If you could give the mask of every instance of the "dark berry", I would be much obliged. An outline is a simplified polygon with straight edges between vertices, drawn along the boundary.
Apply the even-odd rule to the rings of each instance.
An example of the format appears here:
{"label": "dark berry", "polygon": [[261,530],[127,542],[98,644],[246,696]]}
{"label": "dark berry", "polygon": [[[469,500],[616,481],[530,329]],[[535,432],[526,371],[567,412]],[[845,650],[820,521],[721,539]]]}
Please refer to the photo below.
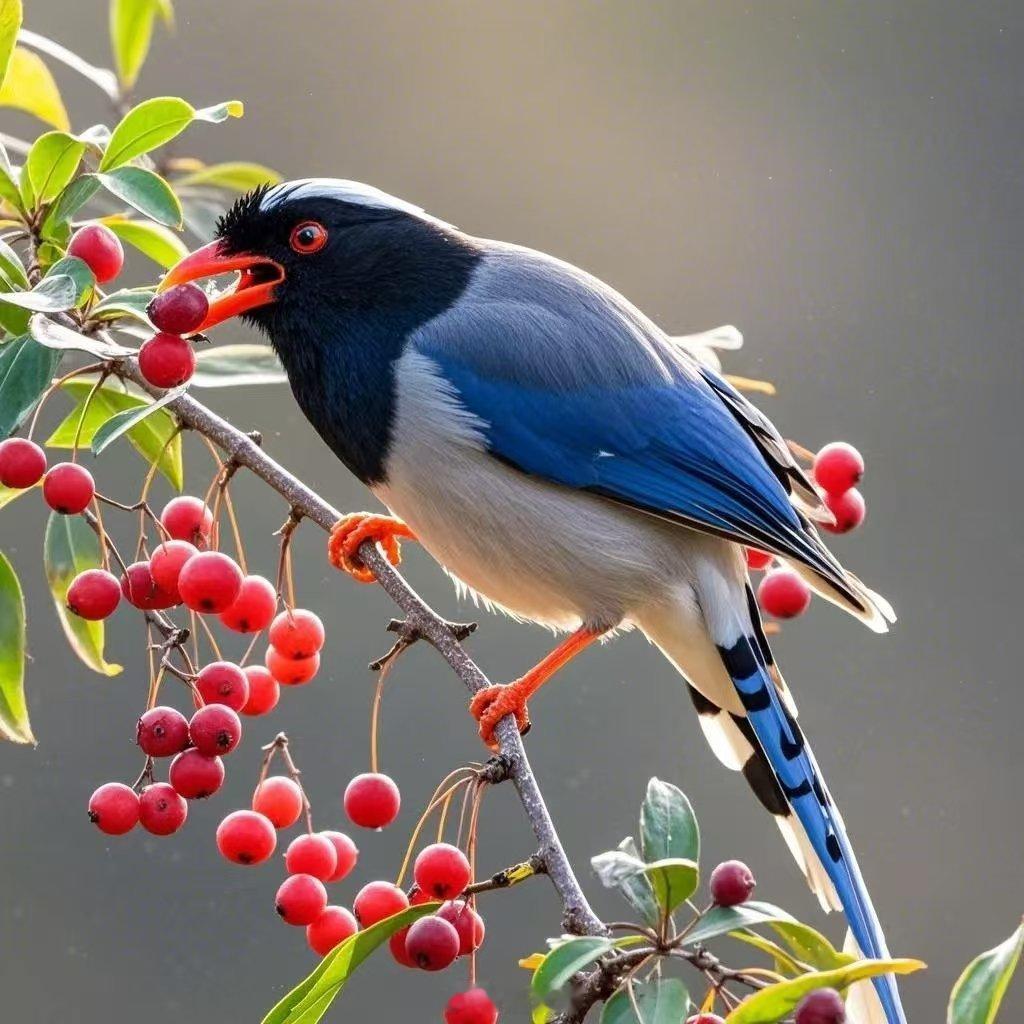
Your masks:
{"label": "dark berry", "polygon": [[445,969],[453,963],[459,952],[459,936],[452,924],[438,916],[429,916],[420,919],[411,925],[406,938],[406,950],[408,955],[416,964],[420,968],[427,971],[437,971]]}
{"label": "dark berry", "polygon": [[285,854],[286,871],[291,874],[308,874],[324,882],[328,881],[337,867],[337,855],[333,843],[325,835],[313,833],[297,836],[289,845]]}
{"label": "dark berry", "polygon": [[277,842],[276,832],[270,821],[261,814],[248,810],[236,810],[225,817],[218,827],[216,833],[216,843],[221,854],[230,861],[246,866],[259,864],[265,861],[273,854]]}
{"label": "dark berry", "polygon": [[195,371],[196,357],[192,344],[176,334],[158,333],[144,342],[137,353],[140,372],[147,382],[157,388],[174,388],[188,381]]}
{"label": "dark berry", "polygon": [[462,892],[471,881],[471,870],[469,862],[461,850],[447,843],[437,843],[423,849],[416,858],[413,872],[416,883],[420,889],[435,899],[442,900],[450,899]]}
{"label": "dark berry", "polygon": [[103,284],[113,280],[121,271],[124,261],[124,252],[121,242],[109,228],[102,224],[90,224],[78,229],[72,236],[67,247],[67,255],[81,259],[89,268],[98,283]]}
{"label": "dark berry", "polygon": [[309,926],[323,913],[327,905],[327,893],[322,882],[308,874],[292,874],[285,879],[278,889],[275,899],[275,908],[279,916],[288,924],[298,926]]}
{"label": "dark berry", "polygon": [[269,643],[285,658],[302,659],[311,657],[321,650],[325,641],[325,631],[322,621],[314,612],[303,609],[281,612],[272,622],[268,636]]}
{"label": "dark berry", "polygon": [[320,834],[328,837],[335,849],[337,860],[337,866],[333,873],[326,881],[330,883],[337,882],[348,876],[354,868],[358,860],[358,848],[352,839],[345,834],[337,831],[325,831]]}
{"label": "dark berry", "polygon": [[163,836],[172,834],[180,829],[185,822],[188,810],[186,800],[168,783],[155,783],[144,788],[140,796],[140,825],[152,834]]}
{"label": "dark berry", "polygon": [[309,682],[316,676],[320,666],[320,655],[317,653],[307,658],[293,659],[284,656],[275,648],[271,646],[267,651],[265,657],[265,663],[272,676],[279,684],[292,686],[301,685]]}
{"label": "dark berry", "polygon": [[213,514],[203,501],[193,496],[179,496],[170,500],[161,513],[160,522],[171,538],[190,542],[198,548],[206,547],[213,530]]}
{"label": "dark berry", "polygon": [[42,479],[46,469],[46,457],[43,449],[30,440],[19,438],[9,438],[0,442],[0,484],[8,488],[21,489],[32,487]]}
{"label": "dark berry", "polygon": [[74,578],[67,592],[66,601],[68,608],[75,614],[84,619],[95,621],[107,618],[117,608],[122,595],[119,581],[108,571],[101,569],[90,569],[84,571]]}
{"label": "dark berry", "polygon": [[858,484],[863,476],[865,466],[863,458],[857,449],[844,442],[834,442],[824,446],[815,456],[813,466],[813,475],[816,483],[828,493],[839,494]]}
{"label": "dark berry", "polygon": [[91,795],[88,806],[89,820],[103,832],[110,835],[119,835],[127,833],[138,823],[140,812],[139,797],[131,787],[119,782],[110,782],[102,785]]}
{"label": "dark berry", "polygon": [[464,899],[444,902],[436,913],[455,927],[460,939],[459,956],[467,956],[482,945],[485,935],[484,921]]}
{"label": "dark berry", "polygon": [[364,773],[353,778],[346,788],[343,800],[345,812],[352,822],[361,827],[373,829],[383,828],[389,825],[397,818],[400,808],[400,792],[396,783],[387,775],[380,773]]}
{"label": "dark berry", "polygon": [[863,523],[866,516],[866,503],[860,491],[855,488],[851,488],[839,494],[826,493],[825,504],[832,513],[835,519],[835,524],[822,523],[823,527],[830,532],[841,534],[849,532],[857,528]]}
{"label": "dark berry", "polygon": [[91,472],[76,463],[66,462],[57,464],[47,471],[43,479],[42,491],[44,499],[51,509],[62,514],[78,514],[88,507],[95,493],[95,484]]}
{"label": "dark berry", "polygon": [[497,1024],[500,1012],[483,988],[477,987],[452,996],[444,1009],[444,1024]]}
{"label": "dark berry", "polygon": [[150,560],[150,572],[154,581],[166,593],[180,596],[178,589],[178,581],[182,567],[199,550],[188,541],[178,540],[170,540],[163,542],[155,548]]}
{"label": "dark berry", "polygon": [[363,887],[356,896],[353,905],[353,911],[362,928],[366,928],[409,907],[409,899],[401,889],[391,883],[384,881],[372,881]]}
{"label": "dark berry", "polygon": [[173,707],[159,706],[148,710],[138,719],[136,741],[144,753],[153,757],[167,757],[181,752],[189,744],[189,724],[185,717]]}
{"label": "dark berry", "polygon": [[772,569],[764,576],[758,588],[758,600],[763,610],[775,618],[784,619],[792,618],[803,614],[810,605],[812,594],[810,587],[798,573],[787,567]]}
{"label": "dark berry", "polygon": [[152,576],[149,561],[140,561],[128,566],[127,571],[121,578],[120,585],[123,596],[133,606],[142,610],[163,609],[169,608],[179,603],[178,594],[166,591],[158,585]]}
{"label": "dark berry", "polygon": [[206,704],[222,704],[238,712],[248,700],[248,680],[243,670],[235,663],[224,661],[217,661],[204,666],[200,671],[195,681],[200,694]]}
{"label": "dark berry", "polygon": [[259,632],[267,628],[273,619],[277,604],[277,594],[272,584],[266,579],[257,575],[251,575],[243,578],[239,593],[232,604],[220,614],[220,620],[223,625],[232,630],[243,634]]}
{"label": "dark berry", "polygon": [[712,898],[718,906],[731,907],[745,902],[750,899],[756,884],[755,878],[747,865],[737,860],[730,860],[720,864],[712,871],[709,884]]}
{"label": "dark berry", "polygon": [[195,331],[206,318],[209,308],[209,301],[204,291],[194,283],[188,282],[171,288],[156,295],[149,304],[146,311],[149,318],[158,331],[164,331],[180,335]]}
{"label": "dark berry", "polygon": [[796,1024],[845,1024],[847,1017],[843,999],[839,992],[831,988],[821,988],[808,993],[797,1005],[794,1017]]}
{"label": "dark berry", "polygon": [[270,776],[257,786],[252,799],[252,809],[267,817],[277,829],[289,828],[297,822],[303,811],[304,803],[301,789],[295,781],[285,776]]}
{"label": "dark berry", "polygon": [[321,957],[325,956],[340,944],[358,931],[358,923],[350,912],[345,908],[337,906],[327,906],[318,918],[306,927],[307,942],[311,949]]}
{"label": "dark berry", "polygon": [[225,769],[220,757],[209,757],[192,748],[184,751],[176,756],[171,763],[168,774],[168,781],[180,795],[186,799],[202,799],[210,797],[220,789],[225,777]]}
{"label": "dark berry", "polygon": [[242,573],[236,562],[223,553],[215,551],[202,551],[190,558],[182,568],[178,578],[178,589],[184,604],[192,610],[207,613],[219,613],[229,607],[238,595],[242,584]]}
{"label": "dark berry", "polygon": [[242,732],[241,722],[236,712],[223,704],[209,704],[196,711],[189,722],[189,732],[192,742],[200,753],[210,757],[227,754],[234,750],[240,741]]}
{"label": "dark berry", "polygon": [[246,675],[249,688],[249,697],[242,709],[242,714],[250,716],[257,716],[269,713],[278,703],[280,695],[279,684],[264,666],[252,665],[245,667],[244,671]]}

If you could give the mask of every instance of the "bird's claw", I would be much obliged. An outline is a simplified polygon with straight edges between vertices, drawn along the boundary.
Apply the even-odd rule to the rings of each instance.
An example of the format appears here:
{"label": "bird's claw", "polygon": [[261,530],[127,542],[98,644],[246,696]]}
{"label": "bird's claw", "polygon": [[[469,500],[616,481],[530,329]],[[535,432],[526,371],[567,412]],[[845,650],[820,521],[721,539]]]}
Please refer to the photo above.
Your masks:
{"label": "bird's claw", "polygon": [[375,577],[359,557],[358,551],[362,544],[369,541],[379,544],[391,565],[398,565],[401,560],[399,537],[413,539],[413,533],[405,523],[395,517],[362,512],[345,515],[332,529],[328,545],[328,557],[332,565],[350,575],[359,582],[368,583],[375,582]]}
{"label": "bird's claw", "polygon": [[470,701],[469,711],[478,722],[481,739],[492,750],[498,750],[498,743],[494,731],[498,723],[508,714],[514,714],[520,733],[525,735],[531,726],[525,695],[517,683],[491,685],[478,692]]}

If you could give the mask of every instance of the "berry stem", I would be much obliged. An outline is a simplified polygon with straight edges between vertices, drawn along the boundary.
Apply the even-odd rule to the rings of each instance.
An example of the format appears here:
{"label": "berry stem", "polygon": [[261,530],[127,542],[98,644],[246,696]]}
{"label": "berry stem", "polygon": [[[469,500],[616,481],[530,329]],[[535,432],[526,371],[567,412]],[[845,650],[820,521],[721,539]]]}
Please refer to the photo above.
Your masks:
{"label": "berry stem", "polygon": [[[290,510],[288,518],[276,533],[281,538],[276,581],[276,590],[290,615],[295,606],[295,590],[290,551],[291,540],[303,517],[302,513],[293,506]],[[287,597],[284,591],[287,587]]]}
{"label": "berry stem", "polygon": [[110,368],[104,365],[86,398],[79,416],[73,441],[71,462],[77,462],[80,441],[86,419],[93,400],[110,374]]}
{"label": "berry stem", "polygon": [[43,406],[51,395],[68,381],[75,378],[89,373],[102,372],[107,369],[107,364],[99,362],[74,369],[51,383],[41,397],[37,403],[26,435],[28,439],[32,439]]}
{"label": "berry stem", "polygon": [[279,754],[284,762],[289,776],[298,787],[302,796],[303,810],[307,833],[313,834],[312,806],[301,780],[301,771],[296,764],[290,751],[290,740],[284,732],[280,732],[272,741],[261,748],[264,752],[257,784],[257,791],[267,778],[269,769],[274,757]]}

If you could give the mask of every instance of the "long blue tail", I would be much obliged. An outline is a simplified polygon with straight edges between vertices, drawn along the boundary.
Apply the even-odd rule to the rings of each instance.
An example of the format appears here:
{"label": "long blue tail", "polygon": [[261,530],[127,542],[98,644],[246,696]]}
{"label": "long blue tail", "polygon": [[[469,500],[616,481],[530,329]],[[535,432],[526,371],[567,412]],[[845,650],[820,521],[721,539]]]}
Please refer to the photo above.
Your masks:
{"label": "long blue tail", "polygon": [[[835,888],[853,935],[864,956],[883,959],[889,956],[884,936],[840,815],[824,783],[812,751],[795,719],[785,706],[769,672],[769,653],[762,635],[744,635],[728,648],[719,644],[719,653],[741,699],[747,718],[789,804],[800,821],[815,852]],[[886,975],[873,979],[889,1024],[907,1024],[894,976]]]}

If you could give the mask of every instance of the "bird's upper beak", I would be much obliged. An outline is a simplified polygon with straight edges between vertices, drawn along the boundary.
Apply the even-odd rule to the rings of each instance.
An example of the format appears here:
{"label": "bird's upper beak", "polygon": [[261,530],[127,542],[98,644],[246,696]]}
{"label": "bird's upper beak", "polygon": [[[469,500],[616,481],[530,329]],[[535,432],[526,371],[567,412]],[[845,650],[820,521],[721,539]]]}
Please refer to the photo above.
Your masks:
{"label": "bird's upper beak", "polygon": [[184,258],[169,270],[158,287],[157,292],[165,291],[173,286],[235,271],[241,272],[233,288],[220,294],[210,302],[208,315],[196,330],[204,331],[223,321],[247,311],[274,302],[277,288],[285,278],[284,268],[279,263],[264,256],[242,253],[227,254],[224,250],[224,243],[218,240],[201,247]]}

